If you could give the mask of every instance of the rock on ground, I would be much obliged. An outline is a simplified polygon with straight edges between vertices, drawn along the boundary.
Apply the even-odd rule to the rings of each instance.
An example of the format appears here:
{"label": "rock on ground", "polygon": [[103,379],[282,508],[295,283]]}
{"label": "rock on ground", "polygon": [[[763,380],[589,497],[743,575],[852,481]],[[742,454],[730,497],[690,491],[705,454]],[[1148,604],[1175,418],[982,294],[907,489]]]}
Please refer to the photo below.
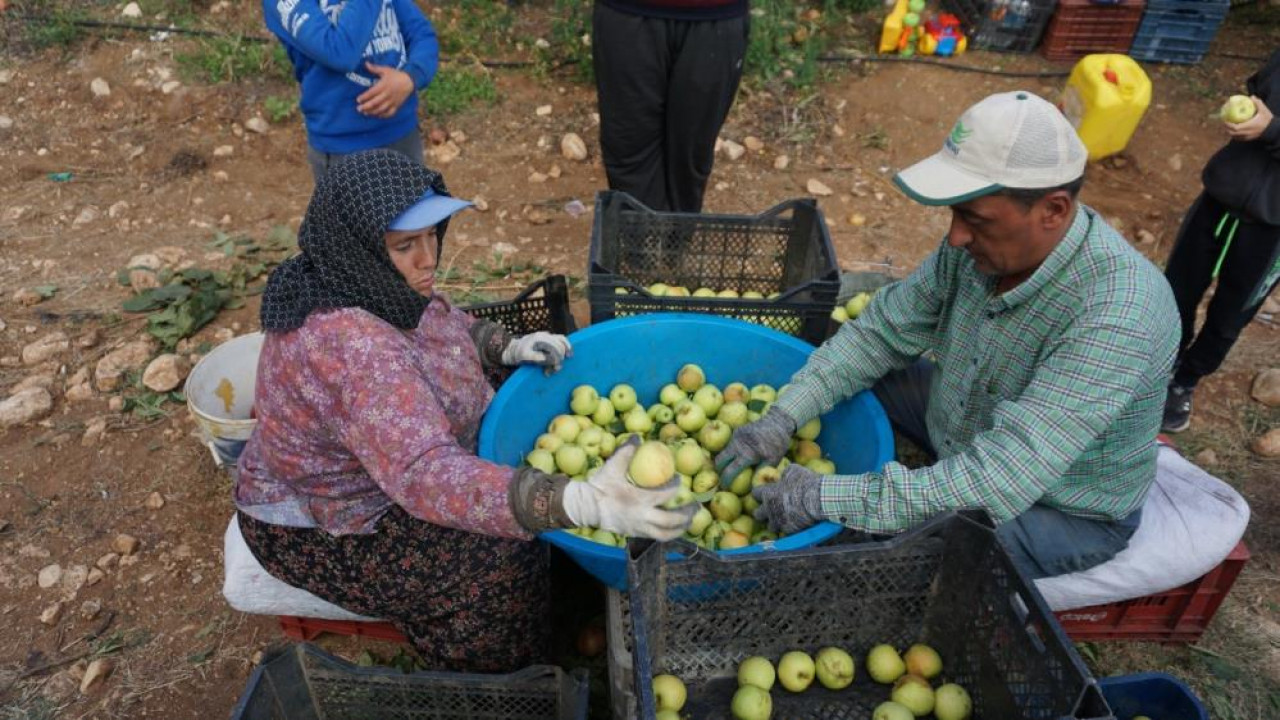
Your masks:
{"label": "rock on ground", "polygon": [[1251,397],[1269,407],[1280,407],[1280,368],[1269,368],[1259,373],[1255,378],[1251,387]]}
{"label": "rock on ground", "polygon": [[0,429],[23,424],[42,418],[52,410],[53,400],[49,392],[43,388],[31,387],[14,394],[0,403]]}
{"label": "rock on ground", "polygon": [[24,365],[37,365],[55,357],[70,348],[70,341],[65,332],[55,331],[25,346],[22,350],[22,360]]}
{"label": "rock on ground", "polygon": [[153,343],[149,340],[137,340],[109,353],[100,360],[95,370],[95,382],[98,389],[104,392],[110,392],[120,387],[122,375],[128,370],[139,368],[148,361],[153,351]]}
{"label": "rock on ground", "polygon": [[148,388],[156,392],[167,392],[175,389],[182,383],[190,370],[190,365],[185,357],[174,354],[163,354],[152,360],[145,370],[143,377],[143,384]]}

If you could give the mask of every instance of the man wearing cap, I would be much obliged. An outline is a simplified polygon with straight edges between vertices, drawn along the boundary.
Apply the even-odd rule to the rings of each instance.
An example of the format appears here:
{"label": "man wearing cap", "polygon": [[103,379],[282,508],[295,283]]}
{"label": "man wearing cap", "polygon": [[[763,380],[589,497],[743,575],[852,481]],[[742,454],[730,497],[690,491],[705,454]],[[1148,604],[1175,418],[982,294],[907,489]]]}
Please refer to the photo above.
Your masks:
{"label": "man wearing cap", "polygon": [[978,507],[989,511],[1016,563],[1032,578],[1080,571],[1106,561],[1128,545],[1156,469],[1156,435],[1178,336],[1178,318],[1172,295],[1161,274],[1095,212],[1077,201],[1088,154],[1071,126],[1051,104],[1026,91],[989,96],[963,113],[937,154],[899,173],[895,180],[905,194],[924,205],[951,207],[951,227],[942,245],[907,278],[881,290],[862,315],[817,350],[762,419],[739,429],[718,460],[727,479],[749,464],[780,460],[796,428],[861,390],[873,389],[896,429],[937,458],[933,465],[912,470],[892,461],[874,473],[823,476],[791,463],[779,482],[756,489],[757,516],[788,533],[828,518],[870,533],[896,533],[946,510]]}

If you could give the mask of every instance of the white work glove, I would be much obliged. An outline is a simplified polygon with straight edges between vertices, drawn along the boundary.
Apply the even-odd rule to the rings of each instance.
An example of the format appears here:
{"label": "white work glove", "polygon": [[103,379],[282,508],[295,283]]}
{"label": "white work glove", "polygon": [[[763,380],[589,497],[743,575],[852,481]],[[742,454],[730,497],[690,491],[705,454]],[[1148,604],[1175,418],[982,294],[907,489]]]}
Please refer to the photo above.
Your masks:
{"label": "white work glove", "polygon": [[535,332],[511,340],[503,351],[501,360],[504,366],[513,366],[524,364],[534,364],[542,366],[548,375],[558,371],[566,358],[572,355],[571,345],[565,336],[546,332]]}
{"label": "white work glove", "polygon": [[638,438],[633,438],[615,451],[605,464],[587,481],[570,481],[564,492],[563,508],[566,515],[579,527],[595,527],[629,537],[639,537],[667,541],[679,538],[689,526],[699,504],[691,502],[672,510],[661,507],[679,494],[680,478],[674,477],[665,485],[652,489],[639,488],[627,479],[627,468],[639,444]]}

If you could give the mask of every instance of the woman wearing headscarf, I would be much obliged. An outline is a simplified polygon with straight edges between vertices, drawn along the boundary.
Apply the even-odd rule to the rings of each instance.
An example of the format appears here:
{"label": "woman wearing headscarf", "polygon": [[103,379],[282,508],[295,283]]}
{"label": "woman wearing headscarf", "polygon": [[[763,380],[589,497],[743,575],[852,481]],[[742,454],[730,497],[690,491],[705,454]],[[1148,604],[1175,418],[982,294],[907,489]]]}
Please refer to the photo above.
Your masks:
{"label": "woman wearing headscarf", "polygon": [[387,619],[405,633],[430,668],[499,673],[546,660],[549,626],[548,549],[532,540],[536,533],[557,527],[593,526],[630,536],[673,539],[687,526],[692,506],[674,511],[660,507],[677,493],[678,482],[654,491],[634,487],[624,476],[635,445],[623,446],[587,481],[491,463],[474,455],[480,423],[493,394],[485,372],[528,362],[556,371],[571,349],[564,336],[541,333],[512,338],[496,324],[470,317],[431,290],[449,216],[469,204],[450,197],[441,176],[391,151],[379,150],[343,157],[320,181],[298,234],[301,254],[280,265],[269,278],[260,315],[266,334],[259,362],[255,406],[258,422],[239,463],[234,493],[241,531],[249,548],[271,575],[356,613]]}

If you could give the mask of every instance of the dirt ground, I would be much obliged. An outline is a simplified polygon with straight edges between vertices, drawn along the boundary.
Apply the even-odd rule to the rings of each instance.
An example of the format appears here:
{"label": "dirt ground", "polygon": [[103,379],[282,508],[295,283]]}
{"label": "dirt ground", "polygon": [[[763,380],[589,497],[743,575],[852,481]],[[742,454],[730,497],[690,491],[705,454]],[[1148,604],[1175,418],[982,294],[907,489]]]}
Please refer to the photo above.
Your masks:
{"label": "dirt ground", "polygon": [[[0,111],[13,125],[0,125],[0,392],[41,374],[55,400],[52,414],[0,435],[0,718],[193,718],[228,714],[252,669],[254,654],[280,637],[275,619],[234,612],[221,597],[222,533],[231,514],[228,482],[215,468],[182,404],[171,402],[152,412],[113,410],[112,396],[140,397],[138,386],[69,400],[69,378],[145,330],[146,317],[120,311],[130,293],[115,277],[137,254],[157,252],[169,263],[227,270],[232,263],[213,242],[217,231],[263,239],[281,224],[296,229],[313,185],[304,160],[304,133],[296,117],[260,133],[245,128],[269,96],[291,94],[290,80],[206,84],[177,75],[173,56],[192,40],[134,35],[91,36],[72,47],[0,55]],[[719,155],[705,203],[709,211],[754,212],[805,194],[812,178],[834,190],[820,199],[843,267],[886,262],[905,273],[935,247],[947,227],[947,212],[918,207],[892,188],[892,172],[934,151],[961,109],[991,92],[1025,88],[1055,98],[1063,78],[1016,78],[905,64],[832,65],[817,88],[793,96],[745,90],[722,134],[728,139],[760,138],[764,147],[735,161]],[[444,264],[460,268],[495,265],[495,253],[584,279],[591,213],[573,217],[562,208],[574,198],[589,205],[605,182],[596,142],[594,91],[563,71],[546,75],[517,69],[495,71],[499,100],[449,118],[424,117],[423,125],[452,131],[461,156],[441,168],[456,195],[486,198],[488,208],[454,221]],[[1246,494],[1254,513],[1247,540],[1254,555],[1207,637],[1196,648],[1138,644],[1088,646],[1084,653],[1099,674],[1162,668],[1189,678],[1221,717],[1258,718],[1280,715],[1280,494],[1276,462],[1251,455],[1247,444],[1280,418],[1248,397],[1251,378],[1280,357],[1280,317],[1262,318],[1248,328],[1222,370],[1203,383],[1191,429],[1178,440],[1188,454],[1214,450],[1212,469]],[[1125,154],[1090,167],[1083,199],[1106,215],[1149,259],[1162,264],[1184,211],[1199,190],[1199,171],[1226,136],[1211,113],[1261,63],[1214,55],[1197,67],[1149,67],[1156,99]],[[1276,17],[1233,15],[1214,49],[1259,58],[1280,44]],[[186,346],[190,351],[257,328],[256,297],[242,308],[224,311]],[[81,694],[72,664],[42,667],[105,647],[115,671],[97,688]],[[141,542],[131,559],[107,567],[101,581],[78,588],[66,576],[95,565],[122,532]],[[1039,71],[1064,70],[1037,57],[973,53],[962,61],[976,67]],[[39,365],[23,365],[23,347],[59,330],[71,340],[66,350]],[[558,139],[567,131],[583,136],[591,152],[586,163],[561,158]],[[222,10],[252,28],[259,6],[245,1]],[[32,306],[15,301],[15,292],[53,286],[52,297]],[[41,589],[36,573],[54,562],[63,568],[63,582]],[[517,277],[486,285],[496,295],[512,295],[524,282]],[[363,644],[330,637],[324,646],[350,654]],[[580,326],[589,321],[580,285],[574,307]],[[46,625],[40,614],[62,599],[61,618]],[[105,418],[105,436],[86,436],[87,427]],[[100,77],[111,93],[97,98],[90,85]],[[783,153],[791,160],[784,171],[773,167]]]}

